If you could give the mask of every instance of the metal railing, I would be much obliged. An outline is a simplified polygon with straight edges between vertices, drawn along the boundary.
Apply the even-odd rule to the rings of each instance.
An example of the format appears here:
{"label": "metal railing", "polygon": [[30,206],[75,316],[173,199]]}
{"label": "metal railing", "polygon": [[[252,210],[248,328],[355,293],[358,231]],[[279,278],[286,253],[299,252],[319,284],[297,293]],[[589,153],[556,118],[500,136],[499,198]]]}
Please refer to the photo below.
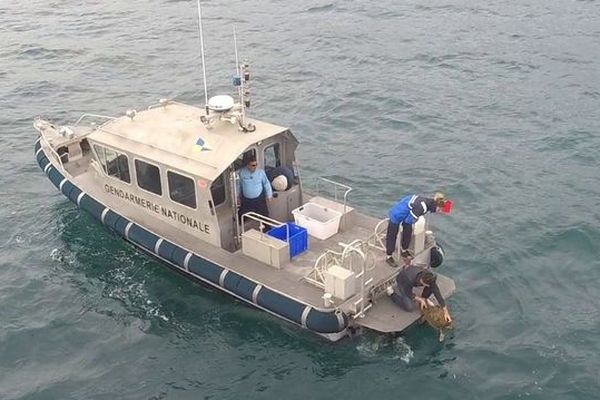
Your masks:
{"label": "metal railing", "polygon": [[[367,240],[367,244],[371,247],[379,250],[386,251],[385,239],[387,231],[387,225],[389,222],[389,218],[386,218],[379,221],[374,229],[374,231]],[[433,243],[429,243],[426,238],[423,250],[417,253],[413,254],[413,258],[417,258],[433,247],[434,239]],[[398,238],[395,253],[399,260],[401,256],[401,247],[399,243],[400,238]],[[428,216],[424,216],[426,225],[428,228],[429,222]],[[401,228],[397,234],[401,236]],[[382,228],[385,224],[386,229]]]}
{"label": "metal railing", "polygon": [[[341,252],[330,249],[328,249],[316,259],[312,270],[303,278],[314,285],[324,289],[324,272],[331,266],[336,265],[354,272],[358,275],[360,272],[354,268],[352,261],[343,250],[348,245],[341,242],[337,244],[343,248]],[[376,261],[373,255],[369,250],[370,246],[368,243],[356,238],[351,244],[352,245],[359,244],[361,252],[365,254],[364,262],[365,270],[370,271],[375,267]]]}
{"label": "metal railing", "polygon": [[340,229],[342,230],[346,228],[347,208],[347,199],[349,194],[353,189],[352,187],[323,177],[319,177],[316,184],[316,196],[320,196],[320,182],[322,181],[331,185],[333,185],[333,195],[335,203],[339,203],[338,196],[338,192],[343,192],[343,203],[342,215],[340,225]]}
{"label": "metal railing", "polygon": [[289,245],[289,225],[287,224],[262,215],[255,212],[249,212],[242,215],[242,232],[246,232],[245,225],[247,219],[252,220],[258,222],[260,231],[262,233],[265,225],[266,225],[272,228],[277,228],[285,226],[286,228],[286,241]]}
{"label": "metal railing", "polygon": [[361,271],[356,276],[356,278],[360,279],[360,297],[352,304],[355,311],[353,317],[355,319],[364,317],[366,311],[372,307],[372,303],[365,305],[366,298],[365,297],[365,287],[373,283],[373,277],[366,279],[367,265],[367,257],[363,249],[363,242],[359,239],[357,239],[348,244],[341,243],[337,243],[344,248],[342,255],[342,260],[350,259],[349,256],[353,253],[358,254],[362,259]]}
{"label": "metal railing", "polygon": [[234,224],[234,240],[237,249],[241,244],[240,219],[238,210],[240,206],[240,202],[238,193],[238,185],[239,177],[236,171],[231,167],[230,167],[229,171],[230,177],[229,181],[230,185],[230,191],[232,195],[231,208],[233,214]]}
{"label": "metal railing", "polygon": [[298,181],[298,185],[299,185],[302,196],[304,195],[303,186],[299,162],[297,160],[293,160],[295,161],[292,161],[293,172],[295,177],[297,177]]}
{"label": "metal railing", "polygon": [[334,201],[339,202],[338,197],[338,188],[344,189],[343,196],[343,209],[344,215],[346,212],[347,200],[348,194],[354,189],[349,186],[323,177],[319,177],[316,184],[316,195],[318,196],[320,193],[320,182],[322,181],[333,185],[334,197]]}
{"label": "metal railing", "polygon": [[[367,278],[367,272],[373,269],[375,265],[375,260],[370,257],[372,255],[369,250],[370,246],[365,242],[359,239],[357,239],[348,244],[339,242],[338,244],[343,250],[340,252],[329,249],[319,256],[315,262],[313,269],[304,279],[320,288],[325,289],[325,278],[324,273],[331,267],[335,265],[356,273],[355,277],[360,280],[360,285],[359,296],[352,304],[355,313],[353,318],[363,317],[365,312],[372,306],[371,303],[367,304],[367,296],[370,292],[366,292],[366,288],[373,284],[373,277]],[[359,270],[357,271],[353,263],[353,255],[358,255],[361,261]],[[369,267],[369,258],[373,262]]]}
{"label": "metal railing", "polygon": [[155,108],[161,107],[165,107],[171,104],[176,104],[178,103],[171,99],[160,99],[158,103],[152,104],[146,108],[148,109],[146,110],[151,110]]}
{"label": "metal railing", "polygon": [[147,107],[147,110],[151,110],[160,107],[166,107],[169,105],[176,105],[181,107],[185,107],[195,111],[199,110],[198,109],[197,107],[192,105],[180,102],[175,100],[179,95],[178,95],[168,98],[159,100],[159,102],[151,105]]}
{"label": "metal railing", "polygon": [[44,130],[48,128],[55,129],[56,131],[56,127],[48,121],[43,120],[39,117],[34,120],[33,126],[40,134],[40,143],[43,149],[44,145],[49,150],[51,158],[52,156],[60,166],[62,171],[71,178],[71,175],[66,171],[64,167],[62,158],[52,146],[47,139],[43,133]]}
{"label": "metal railing", "polygon": [[59,164],[61,168],[61,173],[63,173],[63,175],[67,175],[70,178],[72,178],[71,174],[65,169],[62,158],[55,150],[50,144],[44,136],[43,134],[40,134],[40,140],[50,151],[51,155]]}
{"label": "metal railing", "polygon": [[109,120],[105,122],[108,122],[117,118],[115,117],[102,115],[98,114],[84,113],[84,114],[80,116],[74,124],[73,126],[78,126],[84,119],[89,118],[96,118]]}
{"label": "metal railing", "polygon": [[[374,231],[367,240],[367,244],[372,247],[376,249],[386,251],[386,246],[384,241],[385,235],[386,237],[387,224],[389,220],[388,218],[379,221],[374,229]],[[384,224],[386,224],[386,230],[382,229]]]}
{"label": "metal railing", "polygon": [[314,285],[323,289],[325,288],[325,281],[324,272],[330,267],[334,265],[340,266],[343,264],[342,257],[342,253],[338,252],[328,249],[317,258],[315,262],[312,270],[303,278]]}

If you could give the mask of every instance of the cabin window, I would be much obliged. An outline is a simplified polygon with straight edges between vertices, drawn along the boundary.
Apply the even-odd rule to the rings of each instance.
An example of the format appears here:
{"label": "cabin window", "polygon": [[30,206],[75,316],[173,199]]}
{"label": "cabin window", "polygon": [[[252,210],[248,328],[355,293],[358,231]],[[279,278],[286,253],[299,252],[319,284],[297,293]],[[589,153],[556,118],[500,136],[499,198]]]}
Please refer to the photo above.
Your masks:
{"label": "cabin window", "polygon": [[162,195],[162,190],[160,178],[160,171],[158,167],[143,161],[135,159],[135,163],[136,175],[138,186],[141,188],[158,195]]}
{"label": "cabin window", "polygon": [[196,208],[196,197],[194,181],[191,179],[174,172],[167,171],[167,176],[169,188],[169,196],[173,201],[184,205],[191,208]]}
{"label": "cabin window", "polygon": [[225,183],[222,173],[212,184],[211,187],[211,193],[213,200],[214,206],[216,206],[223,203],[226,198]]}
{"label": "cabin window", "polygon": [[269,168],[269,167],[273,168],[281,166],[280,147],[280,143],[274,143],[264,149],[264,163],[265,169]]}
{"label": "cabin window", "polygon": [[130,184],[130,174],[127,154],[126,155],[99,145],[93,145],[99,161],[104,171],[108,176],[111,176]]}

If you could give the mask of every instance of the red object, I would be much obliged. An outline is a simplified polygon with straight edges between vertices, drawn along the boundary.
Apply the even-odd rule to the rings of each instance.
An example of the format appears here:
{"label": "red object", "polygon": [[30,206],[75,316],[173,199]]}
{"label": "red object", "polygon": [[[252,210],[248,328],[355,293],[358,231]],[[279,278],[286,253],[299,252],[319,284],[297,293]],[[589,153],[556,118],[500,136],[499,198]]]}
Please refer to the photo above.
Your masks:
{"label": "red object", "polygon": [[446,201],[442,209],[442,212],[446,214],[450,214],[452,209],[453,203],[451,200],[446,200]]}

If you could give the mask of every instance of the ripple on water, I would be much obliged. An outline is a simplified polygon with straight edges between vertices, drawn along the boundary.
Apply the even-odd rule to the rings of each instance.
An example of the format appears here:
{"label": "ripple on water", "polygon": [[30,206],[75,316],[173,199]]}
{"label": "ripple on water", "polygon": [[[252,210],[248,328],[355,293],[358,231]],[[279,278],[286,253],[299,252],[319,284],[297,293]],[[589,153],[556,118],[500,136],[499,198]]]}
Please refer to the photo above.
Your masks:
{"label": "ripple on water", "polygon": [[356,346],[356,349],[360,355],[370,362],[388,360],[398,360],[405,364],[409,364],[414,357],[414,353],[410,346],[406,342],[403,337],[399,336],[397,337],[364,335],[366,336],[360,338],[359,342]]}

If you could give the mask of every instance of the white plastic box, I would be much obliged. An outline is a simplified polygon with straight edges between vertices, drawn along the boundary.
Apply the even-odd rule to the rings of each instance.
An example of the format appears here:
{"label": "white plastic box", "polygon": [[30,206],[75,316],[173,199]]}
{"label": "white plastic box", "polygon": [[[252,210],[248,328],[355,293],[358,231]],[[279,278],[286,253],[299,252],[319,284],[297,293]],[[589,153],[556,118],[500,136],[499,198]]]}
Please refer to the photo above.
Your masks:
{"label": "white plastic box", "polygon": [[297,208],[292,211],[296,224],[307,229],[309,235],[322,240],[329,238],[338,232],[340,222],[342,213],[312,202],[308,202],[302,206]]}
{"label": "white plastic box", "polygon": [[356,293],[356,280],[355,273],[336,265],[333,265],[324,272],[325,284],[325,292],[330,293],[335,297],[342,300],[348,299]]}

